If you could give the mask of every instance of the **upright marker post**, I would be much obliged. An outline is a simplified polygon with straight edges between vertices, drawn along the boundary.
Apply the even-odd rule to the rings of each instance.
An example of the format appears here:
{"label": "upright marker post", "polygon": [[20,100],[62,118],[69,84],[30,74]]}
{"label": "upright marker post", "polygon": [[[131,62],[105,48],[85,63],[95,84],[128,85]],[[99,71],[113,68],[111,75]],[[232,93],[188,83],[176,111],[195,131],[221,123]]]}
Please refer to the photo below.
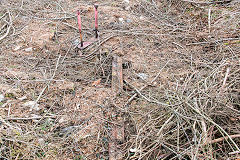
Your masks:
{"label": "upright marker post", "polygon": [[98,10],[98,5],[94,5],[95,9],[95,38],[98,38],[98,11],[97,8]]}
{"label": "upright marker post", "polygon": [[77,13],[78,25],[80,35],[80,39],[81,47],[83,47],[83,43],[82,34],[81,21],[80,11],[78,9]]}

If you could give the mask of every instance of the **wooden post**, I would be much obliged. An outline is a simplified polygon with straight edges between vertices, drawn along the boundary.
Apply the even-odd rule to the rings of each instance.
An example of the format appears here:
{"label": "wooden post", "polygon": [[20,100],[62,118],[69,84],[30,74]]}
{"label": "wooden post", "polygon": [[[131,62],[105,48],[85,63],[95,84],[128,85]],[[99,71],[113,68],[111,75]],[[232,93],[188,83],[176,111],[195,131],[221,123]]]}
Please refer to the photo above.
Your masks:
{"label": "wooden post", "polygon": [[[118,145],[119,143],[124,141],[124,122],[121,116],[121,115],[117,116],[115,122],[121,125],[112,125],[111,129],[112,128],[109,140],[109,160],[119,160],[123,159],[123,154],[122,156],[121,150]],[[117,96],[123,89],[123,81],[122,62],[122,58],[118,56],[114,56],[113,58],[112,65],[112,91],[114,96]],[[117,113],[113,113],[111,114],[117,115]]]}
{"label": "wooden post", "polygon": [[112,69],[112,89],[113,93],[115,96],[119,94],[122,90],[123,88],[123,81],[122,66],[122,58],[118,56],[113,56]]}

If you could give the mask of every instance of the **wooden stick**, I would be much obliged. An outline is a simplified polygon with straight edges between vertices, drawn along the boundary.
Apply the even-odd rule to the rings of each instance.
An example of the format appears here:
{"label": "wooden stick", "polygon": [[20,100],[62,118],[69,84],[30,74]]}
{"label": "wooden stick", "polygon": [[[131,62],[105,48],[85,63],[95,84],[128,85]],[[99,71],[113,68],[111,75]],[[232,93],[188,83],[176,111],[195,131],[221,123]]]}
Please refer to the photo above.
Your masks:
{"label": "wooden stick", "polygon": [[[0,41],[7,37],[9,33],[11,28],[12,28],[12,18],[9,10],[7,10],[9,17],[9,24],[8,22],[9,25],[5,34],[1,37],[0,36]],[[5,14],[4,13],[4,15],[5,15]],[[1,18],[2,18],[2,17],[1,16]]]}
{"label": "wooden stick", "polygon": [[222,88],[225,88],[227,79],[230,71],[230,68],[227,68],[227,69],[224,79],[223,83]]}
{"label": "wooden stick", "polygon": [[220,92],[219,93],[220,95],[225,91],[226,87],[226,82],[229,75],[230,70],[229,66],[226,71],[226,72],[223,82],[221,89],[220,87]]}
{"label": "wooden stick", "polygon": [[212,140],[209,141],[204,144],[204,145],[216,143],[220,142],[224,140],[226,140],[230,138],[233,138],[231,139],[236,138],[240,138],[240,134],[235,134],[237,135],[232,135],[226,136]]}
{"label": "wooden stick", "polygon": [[211,8],[209,8],[208,13],[208,25],[209,35],[211,32]]}

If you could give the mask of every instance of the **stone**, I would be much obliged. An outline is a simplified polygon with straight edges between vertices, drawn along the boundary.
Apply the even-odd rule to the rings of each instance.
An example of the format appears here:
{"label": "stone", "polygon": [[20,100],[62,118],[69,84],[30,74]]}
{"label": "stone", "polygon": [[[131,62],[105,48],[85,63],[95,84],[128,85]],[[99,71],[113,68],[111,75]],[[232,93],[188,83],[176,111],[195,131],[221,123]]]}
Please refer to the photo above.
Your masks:
{"label": "stone", "polygon": [[28,98],[26,97],[28,96],[24,96],[17,99],[21,101],[22,101]]}
{"label": "stone", "polygon": [[13,51],[17,51],[22,48],[20,47],[22,46],[17,45],[19,46],[15,46],[17,47],[13,48]]}
{"label": "stone", "polygon": [[67,121],[66,116],[65,118],[64,116],[60,118],[58,122],[61,124],[62,123],[66,122]]}
{"label": "stone", "polygon": [[4,101],[5,98],[3,94],[0,94],[0,102]]}
{"label": "stone", "polygon": [[133,21],[131,19],[127,19],[126,21],[127,23],[131,23]]}
{"label": "stone", "polygon": [[119,18],[119,22],[123,23],[124,19],[123,18]]}
{"label": "stone", "polygon": [[41,146],[45,145],[45,140],[43,138],[39,138],[38,141],[38,142]]}
{"label": "stone", "polygon": [[39,105],[40,104],[38,104],[34,101],[29,101],[25,103],[21,106],[26,107],[30,107],[30,111],[35,110],[35,111],[39,111],[40,110]]}
{"label": "stone", "polygon": [[137,74],[139,78],[140,78],[144,80],[146,80],[148,77],[148,75],[144,73],[140,73],[138,74]]}
{"label": "stone", "polygon": [[143,20],[145,18],[142,16],[140,16],[140,20]]}
{"label": "stone", "polygon": [[125,10],[129,11],[127,10],[130,10],[131,7],[130,6],[126,6],[125,9]]}
{"label": "stone", "polygon": [[27,48],[24,50],[27,52],[32,52],[33,50],[33,48],[31,47]]}

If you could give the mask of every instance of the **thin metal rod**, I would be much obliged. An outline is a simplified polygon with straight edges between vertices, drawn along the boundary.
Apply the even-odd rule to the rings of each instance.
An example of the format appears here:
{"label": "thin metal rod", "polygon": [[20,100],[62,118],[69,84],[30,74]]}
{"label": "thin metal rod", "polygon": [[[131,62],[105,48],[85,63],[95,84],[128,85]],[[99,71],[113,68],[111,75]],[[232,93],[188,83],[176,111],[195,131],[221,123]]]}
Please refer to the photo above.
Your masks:
{"label": "thin metal rod", "polygon": [[82,34],[81,23],[81,19],[80,12],[78,9],[77,13],[78,25],[79,30],[80,38],[81,47],[83,47],[83,43]]}
{"label": "thin metal rod", "polygon": [[95,37],[98,38],[98,11],[97,8],[98,10],[98,5],[94,5],[95,9]]}

